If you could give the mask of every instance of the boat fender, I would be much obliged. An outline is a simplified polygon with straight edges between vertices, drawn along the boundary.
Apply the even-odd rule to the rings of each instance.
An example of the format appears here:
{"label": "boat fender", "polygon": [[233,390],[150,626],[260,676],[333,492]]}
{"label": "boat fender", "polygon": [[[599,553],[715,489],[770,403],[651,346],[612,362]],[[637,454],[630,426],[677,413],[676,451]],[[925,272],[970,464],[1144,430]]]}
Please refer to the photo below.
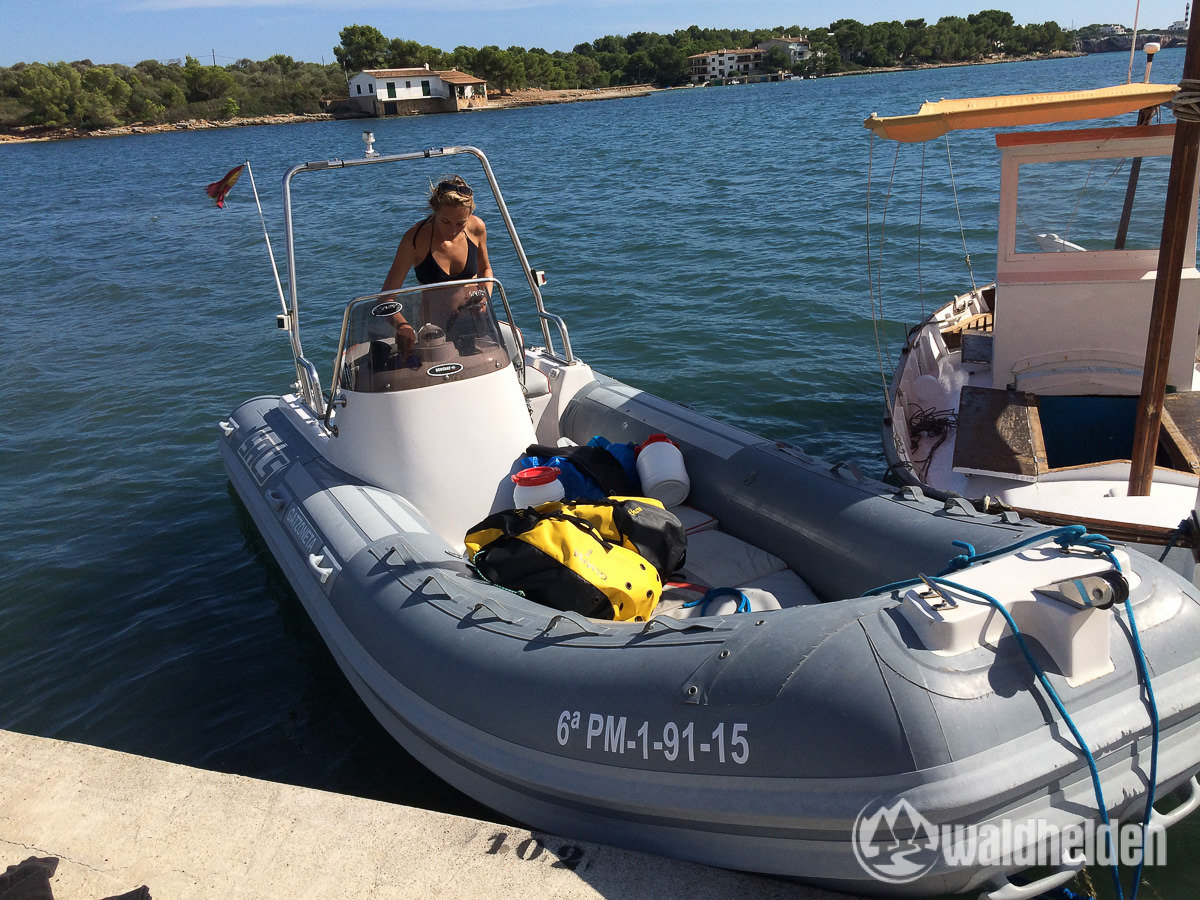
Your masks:
{"label": "boat fender", "polygon": [[661,596],[662,581],[654,566],[635,551],[604,537],[593,523],[555,508],[561,504],[549,503],[539,507],[509,510],[492,514],[469,531],[464,541],[468,558],[482,577],[493,583],[524,594],[529,599],[553,609],[578,612],[593,618],[627,621],[649,619]]}

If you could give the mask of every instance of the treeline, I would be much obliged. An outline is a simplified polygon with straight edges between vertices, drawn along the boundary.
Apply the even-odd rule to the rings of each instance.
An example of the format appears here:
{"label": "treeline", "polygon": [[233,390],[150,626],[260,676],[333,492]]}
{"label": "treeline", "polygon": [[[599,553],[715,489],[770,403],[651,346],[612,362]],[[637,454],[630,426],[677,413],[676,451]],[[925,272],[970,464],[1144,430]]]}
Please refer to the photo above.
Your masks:
{"label": "treeline", "polygon": [[769,38],[807,36],[813,52],[810,58],[793,65],[781,47],[768,52],[763,61],[768,69],[790,69],[796,74],[828,74],[861,68],[971,61],[991,57],[1020,56],[1074,49],[1076,37],[1053,22],[1017,26],[1009,12],[987,10],[965,17],[943,17],[931,26],[922,19],[865,24],[849,19],[838,20],[826,28],[806,29],[797,25],[754,30],[700,28],[696,25],[667,34],[639,32],[626,36],[609,35],[574,47],[570,52],[490,46],[479,49],[461,46],[449,51],[398,38],[389,39],[373,26],[355,25],[342,29],[334,54],[350,73],[369,68],[398,68],[428,65],[433,69],[457,68],[487,80],[490,87],[503,91],[528,87],[559,88],[590,88],[653,82],[663,87],[684,83],[690,76],[688,56],[717,49],[749,48]]}
{"label": "treeline", "polygon": [[639,32],[624,36],[608,35],[567,50],[458,46],[452,52],[399,38],[387,38],[376,27],[356,24],[342,28],[334,53],[338,64],[318,65],[278,54],[258,63],[245,58],[227,66],[204,65],[195,58],[169,62],[146,60],[134,66],[95,65],[90,61],[20,64],[0,69],[0,128],[24,125],[91,129],[138,122],[153,124],[187,119],[320,112],[322,100],[347,97],[347,77],[365,68],[458,68],[487,80],[490,89],[503,92],[530,87],[553,89],[593,88],[652,82],[664,87],[688,82],[690,55],[718,49],[749,48],[772,37],[807,36],[813,55],[794,65],[784,50],[776,48],[764,55],[765,68],[804,74],[828,74],[861,68],[906,66],[1047,53],[1075,48],[1075,36],[1053,22],[1017,26],[1009,13],[987,10],[965,17],[943,17],[930,26],[922,19],[864,24],[845,18],[817,30],[796,26],[751,30],[690,27],[667,34]]}
{"label": "treeline", "polygon": [[994,10],[986,10],[963,18],[955,16],[943,17],[933,25],[927,25],[924,19],[882,22],[867,25],[844,19],[832,23],[827,31],[815,32],[810,35],[814,53],[809,68],[818,73],[866,67],[887,67],[981,60],[992,57],[1017,57],[1075,49],[1075,33],[1063,29],[1053,21],[1040,24],[1016,25],[1010,13]]}
{"label": "treeline", "polygon": [[116,64],[95,66],[89,59],[72,62],[20,64],[0,69],[0,126],[26,125],[94,129],[136,122],[154,124],[194,119],[212,119],[275,114],[320,112],[322,99],[346,95],[346,77],[338,65],[297,62],[289,56],[277,54],[264,61],[240,60],[229,66],[208,66],[189,56],[181,63],[146,60],[133,67]]}

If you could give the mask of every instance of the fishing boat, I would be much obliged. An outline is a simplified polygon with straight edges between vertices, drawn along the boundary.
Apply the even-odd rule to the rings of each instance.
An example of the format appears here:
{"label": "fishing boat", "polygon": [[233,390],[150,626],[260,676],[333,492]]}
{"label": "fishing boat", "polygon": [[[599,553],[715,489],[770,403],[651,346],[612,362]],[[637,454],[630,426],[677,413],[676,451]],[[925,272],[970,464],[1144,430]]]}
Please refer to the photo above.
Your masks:
{"label": "fishing boat", "polygon": [[[415,758],[454,786],[507,816],[551,833],[864,893],[922,894],[975,890],[1000,898],[1030,897],[1073,878],[1086,859],[1063,845],[1030,885],[1017,883],[1055,833],[1119,821],[1168,828],[1200,805],[1200,592],[1164,565],[1078,527],[1053,528],[898,488],[718,421],[600,373],[574,354],[566,321],[545,307],[542,273],[530,265],[489,161],[476,147],[448,148],[297,164],[282,179],[288,275],[278,322],[289,338],[297,379],[289,392],[247,400],[221,422],[220,452],[231,484],[345,676],[374,715]],[[512,476],[531,447],[641,446],[658,434],[673,440],[685,469],[671,471],[671,513],[686,536],[686,556],[644,615],[587,614],[484,578],[465,537],[515,504]],[[324,319],[340,322],[328,389],[302,347],[292,184],[370,167],[443,166],[478,163],[525,281],[511,296],[497,277],[358,294]],[[1024,827],[1014,853],[975,859],[944,829],[998,829]],[[445,290],[471,297],[469,331],[437,318]],[[396,311],[417,328],[410,355],[395,345]],[[1180,803],[1163,813],[1153,805],[1170,794]]]}
{"label": "fishing boat", "polygon": [[[1170,85],[1132,84],[1097,90],[926,103],[916,115],[868,118],[865,124],[879,140],[922,144],[962,130],[1049,124],[1040,130],[996,133],[999,189],[994,282],[960,292],[908,332],[887,393],[883,430],[885,451],[894,476],[938,496],[964,496],[986,508],[1008,508],[1049,523],[1079,522],[1167,557],[1177,570],[1194,579],[1200,544],[1196,512],[1200,473],[1200,379],[1196,344],[1200,331],[1200,279],[1196,267],[1196,198],[1193,155],[1191,185],[1163,220],[1179,125],[1157,122],[1152,114],[1174,98],[1179,88]],[[1088,119],[1116,120],[1136,111],[1137,121],[1080,128],[1062,125]],[[1176,242],[1179,256],[1168,264],[1168,247],[1159,248],[1164,233]],[[1162,291],[1174,291],[1168,320]]]}

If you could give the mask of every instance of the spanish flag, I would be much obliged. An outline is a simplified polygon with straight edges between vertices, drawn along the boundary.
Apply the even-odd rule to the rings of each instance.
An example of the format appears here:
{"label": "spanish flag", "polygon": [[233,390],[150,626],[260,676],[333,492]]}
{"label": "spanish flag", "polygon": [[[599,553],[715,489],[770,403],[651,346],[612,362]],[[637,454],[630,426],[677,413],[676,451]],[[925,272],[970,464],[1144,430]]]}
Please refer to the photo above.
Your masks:
{"label": "spanish flag", "polygon": [[246,165],[242,164],[232,169],[219,180],[208,185],[206,189],[207,195],[214,200],[218,208],[223,208],[225,196],[237,181]]}

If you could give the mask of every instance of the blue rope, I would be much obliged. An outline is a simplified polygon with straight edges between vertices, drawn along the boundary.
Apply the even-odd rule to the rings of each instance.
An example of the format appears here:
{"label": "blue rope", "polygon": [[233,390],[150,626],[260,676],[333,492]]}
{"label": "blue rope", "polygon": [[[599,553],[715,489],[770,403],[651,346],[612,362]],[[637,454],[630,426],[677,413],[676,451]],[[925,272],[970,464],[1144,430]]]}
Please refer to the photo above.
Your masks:
{"label": "blue rope", "polygon": [[1110,822],[1103,795],[1097,763],[1086,742],[1068,712],[1063,702],[1029,649],[1020,630],[1008,610],[993,597],[985,592],[937,576],[930,579],[933,583],[974,595],[990,603],[1004,618],[1021,652],[1078,744],[1088,766],[1100,816],[1105,829],[1106,843],[1110,859],[1114,860],[1111,870],[1117,898],[1122,900],[1123,896],[1120,879],[1116,866],[1116,855],[1113,848]]}
{"label": "blue rope", "polygon": [[[1111,829],[1095,759],[1060,698],[1033,656],[1015,622],[1007,610],[990,594],[944,579],[945,574],[965,569],[977,563],[1016,551],[1032,544],[1053,540],[1064,550],[1077,546],[1090,550],[1109,561],[1119,573],[1122,567],[1114,552],[1115,544],[1103,535],[1088,533],[1083,525],[1069,525],[1038,533],[1015,543],[979,555],[969,542],[956,540],[951,543],[966,551],[950,560],[946,569],[929,580],[985,599],[1004,617],[1022,653],[1079,745],[1088,765],[1100,815],[1105,828],[1106,843],[1112,862],[1111,873],[1118,900],[1123,900],[1123,893],[1112,843]],[[1160,719],[1150,677],[1149,669],[1134,616],[1131,600],[1127,597],[1124,604],[1130,630],[1132,648],[1140,680],[1145,686],[1152,729],[1151,756],[1147,800],[1142,822],[1142,847],[1131,890],[1131,900],[1136,900],[1140,888],[1155,794],[1160,736]],[[868,593],[884,593],[918,584],[921,579],[908,579],[878,588]]]}
{"label": "blue rope", "polygon": [[1012,544],[989,551],[983,554],[977,554],[973,546],[966,541],[954,540],[951,544],[966,549],[965,553],[951,558],[946,568],[938,575],[946,575],[986,560],[1014,552],[1032,544],[1053,540],[1064,550],[1072,546],[1082,546],[1097,550],[1103,556],[1117,566],[1116,560],[1112,553],[1115,545],[1102,535],[1087,533],[1085,525],[1068,525],[1040,532]]}
{"label": "blue rope", "polygon": [[745,613],[751,611],[750,601],[745,593],[735,588],[729,587],[720,587],[708,590],[703,597],[683,604],[683,608],[701,607],[701,615],[707,615],[708,607],[712,601],[724,596],[738,597],[735,613]]}
{"label": "blue rope", "polygon": [[1160,719],[1155,696],[1152,688],[1148,665],[1141,642],[1132,607],[1131,601],[1127,598],[1124,603],[1140,678],[1145,687],[1147,695],[1147,705],[1151,719],[1152,729],[1151,757],[1147,800],[1142,822],[1142,848],[1138,863],[1135,869],[1131,894],[1132,900],[1137,900],[1145,860],[1149,823],[1152,815],[1155,796],[1160,735]]}

